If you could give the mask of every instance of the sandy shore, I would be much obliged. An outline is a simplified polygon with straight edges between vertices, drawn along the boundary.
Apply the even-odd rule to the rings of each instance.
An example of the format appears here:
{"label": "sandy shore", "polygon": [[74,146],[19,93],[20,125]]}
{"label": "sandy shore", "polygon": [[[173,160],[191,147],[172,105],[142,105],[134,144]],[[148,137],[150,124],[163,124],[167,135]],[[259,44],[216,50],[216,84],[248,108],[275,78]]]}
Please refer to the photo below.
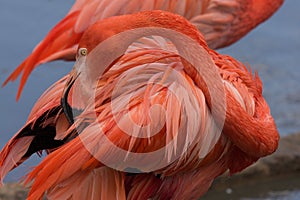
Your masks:
{"label": "sandy shore", "polygon": [[[242,172],[231,177],[225,175],[217,179],[208,193],[202,198],[206,200],[221,199],[238,199],[242,195],[246,195],[250,197],[254,195],[262,194],[267,191],[274,190],[300,190],[300,133],[294,134],[281,138],[278,150],[272,155],[261,159],[256,163]],[[0,200],[22,200],[26,199],[27,190],[18,184],[12,183],[4,185],[0,190]]]}
{"label": "sandy shore", "polygon": [[23,187],[18,184],[14,183],[8,183],[10,184],[5,184],[0,190],[0,200],[22,200],[26,199],[27,193],[27,192]]}

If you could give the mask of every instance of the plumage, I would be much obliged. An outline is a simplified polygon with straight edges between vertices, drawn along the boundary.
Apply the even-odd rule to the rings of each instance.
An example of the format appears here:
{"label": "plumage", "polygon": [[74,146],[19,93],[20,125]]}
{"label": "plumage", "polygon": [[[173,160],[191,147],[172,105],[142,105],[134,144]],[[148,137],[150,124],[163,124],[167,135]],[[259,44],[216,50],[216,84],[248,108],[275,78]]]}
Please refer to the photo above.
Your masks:
{"label": "plumage", "polygon": [[43,63],[59,59],[70,60],[74,60],[76,55],[76,50],[81,37],[86,29],[98,20],[120,15],[135,13],[139,11],[154,10],[163,10],[182,15],[197,27],[203,34],[208,44],[212,48],[219,48],[227,46],[238,40],[258,25],[270,17],[282,4],[284,0],[270,0],[260,1],[248,0],[244,1],[240,0],[156,0],[149,1],[131,0],[120,0],[116,1],[104,0],[77,0],[64,19],[59,22],[37,46],[33,51],[6,80],[3,85],[5,85],[10,81],[14,81],[22,73],[19,90],[18,91],[17,98],[18,100],[28,77],[34,68]]}
{"label": "plumage", "polygon": [[3,179],[9,171],[16,167],[34,153],[39,152],[43,150],[50,150],[59,146],[63,143],[61,139],[55,140],[55,131],[58,125],[62,115],[64,115],[60,106],[60,99],[63,93],[64,86],[68,77],[68,75],[57,82],[52,86],[41,96],[32,109],[32,110],[25,125],[20,130],[3,148],[0,154],[0,180],[2,184]]}
{"label": "plumage", "polygon": [[[31,127],[28,134],[23,134],[24,128],[15,136],[1,152],[0,172],[2,180],[7,172],[24,160],[28,147],[36,136],[34,127],[39,126],[45,135],[56,134],[50,143],[58,139],[64,143],[52,149],[45,148],[50,154],[28,174],[25,183],[31,185],[28,200],[40,199],[46,194],[51,199],[197,199],[206,192],[215,178],[228,170],[232,173],[239,172],[262,157],[270,154],[276,150],[279,137],[275,124],[268,107],[262,95],[262,84],[257,74],[252,75],[243,64],[228,56],[221,55],[209,48],[203,37],[194,26],[181,16],[161,11],[147,11],[135,14],[114,17],[99,21],[87,29],[79,43],[77,54],[77,60],[71,73],[52,86],[38,101],[25,127]],[[31,141],[23,141],[27,146],[19,147],[17,142],[26,137],[31,134]],[[79,112],[67,113],[62,106],[69,106]],[[48,114],[53,107],[58,109],[56,117]],[[204,74],[217,73],[206,79]],[[56,127],[50,131],[46,130],[48,126]],[[18,155],[13,159],[4,155]],[[68,121],[68,116],[73,118],[73,124]],[[218,101],[225,103],[220,105],[214,102]],[[65,101],[60,100],[65,97]]]}

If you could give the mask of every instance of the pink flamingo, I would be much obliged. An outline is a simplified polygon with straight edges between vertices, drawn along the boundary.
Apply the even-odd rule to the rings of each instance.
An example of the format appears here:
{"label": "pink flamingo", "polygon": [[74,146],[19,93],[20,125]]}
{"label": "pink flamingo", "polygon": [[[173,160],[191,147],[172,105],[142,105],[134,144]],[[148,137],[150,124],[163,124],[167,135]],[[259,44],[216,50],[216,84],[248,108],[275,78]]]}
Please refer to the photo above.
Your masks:
{"label": "pink flamingo", "polygon": [[[228,56],[220,55],[208,47],[203,37],[194,26],[181,16],[161,11],[147,11],[139,13],[114,17],[97,22],[88,28],[81,38],[77,49],[77,60],[71,73],[57,82],[45,92],[35,105],[26,124],[8,143],[0,153],[0,179],[34,153],[46,150],[49,154],[27,177],[25,183],[32,184],[28,199],[33,200],[41,199],[46,192],[49,199],[197,199],[207,191],[214,179],[228,170],[232,174],[242,170],[262,157],[273,153],[278,145],[279,135],[267,104],[262,95],[262,84],[257,74],[253,76],[243,64]],[[156,159],[143,159],[131,160],[136,154],[145,156],[160,149],[164,149],[162,156]],[[198,67],[211,73],[216,72],[215,76],[207,79],[197,72]],[[132,173],[127,168],[132,163],[141,173]],[[169,33],[178,34],[187,40],[178,40]],[[186,55],[190,55],[198,65],[193,66]],[[222,92],[225,105],[214,104],[216,99],[222,101]],[[223,108],[224,126],[219,128]],[[128,153],[123,157],[119,155],[119,148]],[[147,37],[156,33],[166,38]],[[186,41],[191,41],[197,46],[187,45]],[[208,83],[219,78],[220,82]],[[201,48],[196,56],[197,47]],[[107,48],[101,48],[107,42]],[[128,135],[128,129],[132,135]]]}

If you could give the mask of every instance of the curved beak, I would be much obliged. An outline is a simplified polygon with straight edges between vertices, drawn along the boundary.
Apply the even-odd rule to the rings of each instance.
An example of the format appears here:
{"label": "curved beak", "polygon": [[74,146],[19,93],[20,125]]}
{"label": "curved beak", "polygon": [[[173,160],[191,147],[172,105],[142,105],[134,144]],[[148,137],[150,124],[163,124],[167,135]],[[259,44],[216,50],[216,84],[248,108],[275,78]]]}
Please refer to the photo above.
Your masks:
{"label": "curved beak", "polygon": [[65,114],[68,121],[71,125],[75,122],[74,121],[73,109],[68,102],[68,99],[69,93],[72,87],[79,75],[79,72],[77,75],[76,70],[73,69],[70,74],[71,77],[70,78],[66,84],[65,86],[61,100],[61,106]]}

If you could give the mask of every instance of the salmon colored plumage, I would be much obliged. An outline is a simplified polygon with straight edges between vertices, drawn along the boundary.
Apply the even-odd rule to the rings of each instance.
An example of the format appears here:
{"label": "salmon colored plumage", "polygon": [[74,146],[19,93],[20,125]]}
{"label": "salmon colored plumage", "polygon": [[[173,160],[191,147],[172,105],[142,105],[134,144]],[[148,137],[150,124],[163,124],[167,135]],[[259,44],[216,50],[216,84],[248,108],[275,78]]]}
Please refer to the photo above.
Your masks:
{"label": "salmon colored plumage", "polygon": [[[77,60],[71,73],[56,83],[42,95],[34,107],[25,126],[9,141],[0,154],[0,181],[11,170],[19,165],[33,153],[45,150],[49,153],[44,160],[27,175],[25,183],[31,186],[28,200],[39,200],[46,194],[49,199],[171,199],[197,199],[207,191],[214,179],[228,170],[232,174],[242,170],[262,157],[273,153],[278,145],[279,136],[268,106],[262,95],[262,84],[257,74],[252,75],[243,64],[228,56],[218,54],[209,48],[204,38],[192,24],[181,16],[162,11],[147,11],[134,14],[114,17],[99,21],[89,27],[80,38],[77,53]],[[201,47],[202,51],[195,57],[201,59],[201,65],[206,65],[217,72],[221,82],[221,88],[216,88],[217,93],[212,93],[190,63],[176,52],[193,51],[187,46],[175,46],[166,38],[155,36],[149,36],[147,28],[169,30],[179,33]],[[152,160],[148,167],[141,164],[140,173],[126,172],[126,157],[120,157],[115,146],[127,151],[141,154],[154,151],[164,147],[176,138],[176,133],[179,137],[174,146],[166,150],[162,159]],[[224,126],[220,135],[218,133],[218,115],[212,115],[214,95],[220,96],[223,87],[226,107]],[[106,56],[105,52],[114,52],[123,47],[118,45],[124,40],[116,37],[121,33],[132,30],[137,31],[139,37],[131,39],[121,55],[114,59]],[[97,47],[111,38],[118,38],[105,49]],[[131,131],[149,137],[141,138],[128,135],[124,127]],[[182,143],[184,151],[179,157],[170,162],[170,157],[180,150]],[[82,1],[77,1],[71,11],[78,10],[83,5]],[[92,76],[98,76],[97,71],[105,71],[93,82]],[[161,127],[155,135],[149,136],[157,127]],[[103,68],[103,62],[109,63],[109,68]],[[139,125],[139,128],[133,128],[132,121]],[[116,145],[111,148],[108,141]],[[148,161],[138,160],[138,164]],[[97,57],[89,57],[92,53]],[[148,124],[150,129],[144,129]],[[164,163],[162,167],[154,168]],[[193,140],[188,139],[193,135]],[[159,105],[159,109],[153,106]]]}
{"label": "salmon colored plumage", "polygon": [[48,62],[59,59],[70,60],[74,60],[78,43],[82,35],[87,28],[98,20],[114,16],[134,13],[139,11],[154,10],[163,10],[175,13],[183,16],[196,26],[203,34],[208,44],[212,48],[219,48],[227,46],[238,40],[259,24],[263,22],[271,16],[282,4],[284,0],[266,0],[262,1],[246,0],[184,0],[180,1],[176,0],[151,0],[147,1],[133,0],[120,0],[116,1],[106,0],[77,0],[65,18],[55,26],[33,51],[7,79],[3,85],[5,85],[10,81],[15,81],[22,72],[17,98],[18,100],[23,88],[32,70],[39,65]]}

